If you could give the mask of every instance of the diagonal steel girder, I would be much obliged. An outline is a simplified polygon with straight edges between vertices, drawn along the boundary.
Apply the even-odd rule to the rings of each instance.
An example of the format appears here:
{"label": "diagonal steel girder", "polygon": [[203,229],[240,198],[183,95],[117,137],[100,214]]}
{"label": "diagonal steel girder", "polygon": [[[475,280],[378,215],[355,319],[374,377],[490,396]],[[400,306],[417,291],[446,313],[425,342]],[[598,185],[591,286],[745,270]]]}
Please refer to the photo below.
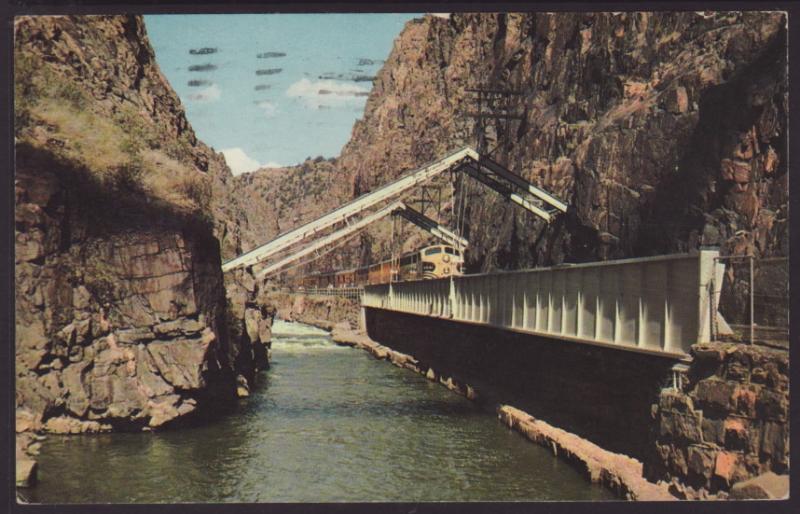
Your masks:
{"label": "diagonal steel girder", "polygon": [[505,198],[517,204],[540,217],[547,222],[551,221],[553,216],[550,212],[537,206],[529,199],[515,192],[512,188],[500,181],[490,174],[484,173],[480,170],[476,163],[463,163],[460,167],[467,175],[486,185],[498,193]]}
{"label": "diagonal steel girder", "polygon": [[362,229],[368,225],[394,213],[405,205],[401,202],[395,202],[355,222],[349,224],[341,229],[326,236],[306,247],[268,266],[256,274],[256,278],[262,278],[276,272],[305,256],[333,243],[338,240]]}
{"label": "diagonal steel girder", "polygon": [[400,216],[449,244],[455,246],[462,248],[468,247],[469,243],[465,238],[461,237],[437,222],[405,204],[402,205],[404,206],[393,213]]}
{"label": "diagonal steel girder", "polygon": [[471,148],[465,147],[444,157],[406,174],[398,179],[372,192],[347,203],[315,220],[283,234],[249,252],[223,263],[222,268],[224,272],[237,268],[256,264],[300,241],[315,235],[337,223],[342,222],[355,215],[380,202],[396,196],[407,190],[440,174],[466,159],[470,158],[474,160],[478,160],[478,154]]}
{"label": "diagonal steel girder", "polygon": [[397,201],[359,220],[349,223],[343,228],[324,237],[304,248],[268,266],[256,274],[257,278],[262,278],[275,273],[305,256],[319,251],[323,247],[330,245],[339,240],[364,228],[370,224],[376,222],[389,215],[399,215],[403,217],[437,237],[453,245],[461,244],[462,248],[468,246],[468,241],[458,236],[448,229],[421,213],[409,207],[401,201]]}
{"label": "diagonal steel girder", "polygon": [[[450,169],[459,169],[493,189],[508,199],[549,222],[556,210],[566,213],[567,205],[552,195],[530,183],[494,161],[480,155],[473,148],[465,147],[427,165],[406,174],[394,181],[374,191],[345,204],[315,220],[283,234],[251,251],[225,262],[222,267],[223,273],[236,268],[261,263],[271,256],[303,240],[316,235],[335,224],[342,222],[349,224],[353,216],[380,202],[395,196]],[[452,233],[448,234],[443,227],[439,226],[428,231],[440,237],[459,237]],[[535,205],[533,197],[555,208],[550,210]]]}
{"label": "diagonal steel girder", "polygon": [[558,210],[562,212],[567,212],[567,205],[557,198],[512,172],[503,166],[485,156],[481,156],[478,161],[478,165],[489,170],[494,174],[511,183],[525,192],[529,193]]}

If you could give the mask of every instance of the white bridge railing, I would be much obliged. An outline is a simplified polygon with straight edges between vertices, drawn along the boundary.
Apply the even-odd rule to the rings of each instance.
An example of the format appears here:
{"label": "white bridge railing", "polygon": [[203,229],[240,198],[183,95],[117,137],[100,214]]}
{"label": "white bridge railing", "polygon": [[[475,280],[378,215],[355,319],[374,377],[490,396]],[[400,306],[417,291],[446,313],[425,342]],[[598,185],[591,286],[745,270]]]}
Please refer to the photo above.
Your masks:
{"label": "white bridge railing", "polygon": [[364,291],[362,287],[340,287],[336,288],[330,287],[332,288],[291,288],[286,291],[295,294],[302,294],[312,296],[334,296],[360,300]]}
{"label": "white bridge railing", "polygon": [[690,345],[711,340],[711,326],[718,306],[713,304],[713,284],[721,285],[725,266],[715,259],[719,252],[704,250],[692,255],[684,254],[579,264],[440,279],[365,286],[362,306],[448,319],[561,339],[679,357],[688,355]]}

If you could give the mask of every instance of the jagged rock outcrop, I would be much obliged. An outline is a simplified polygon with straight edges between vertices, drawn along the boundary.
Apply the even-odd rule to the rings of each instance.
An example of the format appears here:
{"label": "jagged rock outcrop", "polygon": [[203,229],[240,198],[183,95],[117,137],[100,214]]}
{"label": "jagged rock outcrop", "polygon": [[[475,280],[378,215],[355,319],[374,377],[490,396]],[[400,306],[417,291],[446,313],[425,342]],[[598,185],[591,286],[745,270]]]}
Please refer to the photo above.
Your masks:
{"label": "jagged rock outcrop", "polygon": [[270,360],[271,330],[277,307],[266,299],[265,294],[250,271],[239,269],[226,274],[225,279],[228,311],[227,316],[232,337],[240,343],[230,355],[237,373],[237,395],[248,396],[255,382],[257,370],[268,369]]}
{"label": "jagged rock outcrop", "polygon": [[654,411],[652,456],[647,461],[645,472],[650,479],[671,482],[676,491],[684,497],[695,498],[730,490],[733,484],[768,473],[787,474],[789,469],[789,359],[786,352],[746,345],[712,343],[694,346],[693,351],[694,358],[682,388],[678,390],[667,389],[662,392]]}
{"label": "jagged rock outcrop", "polygon": [[571,203],[570,213],[549,227],[475,186],[468,219],[472,266],[485,270],[579,260],[684,251],[705,244],[722,246],[724,253],[788,254],[786,23],[783,13],[671,13],[501,14],[454,14],[448,19],[427,16],[406,26],[376,81],[362,121],[358,121],[338,163],[353,179],[353,194],[359,194],[409,169],[463,144],[474,144],[472,120],[463,114],[477,109],[465,89],[479,85],[521,91],[510,100],[509,108],[524,117],[507,128],[488,119],[488,148],[499,144],[493,158]]}
{"label": "jagged rock outcrop", "polygon": [[[723,254],[788,255],[786,19],[782,12],[700,12],[608,13],[549,13],[453,14],[448,18],[428,16],[408,22],[375,81],[364,112],[330,174],[349,178],[350,190],[337,199],[340,204],[463,145],[476,145],[475,120],[465,114],[477,110],[475,96],[465,90],[480,86],[521,92],[509,99],[508,108],[524,118],[509,124],[488,119],[485,134],[493,158],[570,203],[570,211],[549,226],[479,185],[457,186],[467,188],[466,234],[471,243],[467,268],[477,271],[686,251],[705,245],[718,245]],[[384,229],[336,253],[353,265],[385,257],[389,235]],[[317,212],[289,209],[287,218],[305,222]],[[445,205],[444,216],[453,225],[453,205]],[[283,175],[270,178],[279,183],[287,179]],[[313,203],[308,196],[296,205]]]}
{"label": "jagged rock outcrop", "polygon": [[218,247],[208,231],[187,226],[132,233],[123,232],[100,238],[87,235],[90,222],[79,206],[66,204],[86,193],[75,189],[66,170],[41,169],[40,162],[28,161],[27,148],[17,153],[17,239],[16,294],[17,430],[44,428],[56,432],[96,431],[136,423],[153,427],[196,408],[198,393],[206,387],[208,378],[203,370],[226,343],[220,320],[222,303],[221,275],[218,269]]}
{"label": "jagged rock outcrop", "polygon": [[[241,377],[251,384],[256,370],[266,367],[270,319],[266,308],[229,309],[220,262],[240,252],[240,209],[228,183],[232,176],[222,157],[196,139],[179,100],[159,71],[140,16],[68,17],[19,17],[15,22],[16,243],[15,248],[16,383],[17,431],[38,430],[67,433],[160,427],[193,414],[208,412],[212,401],[234,399]],[[245,331],[253,312],[263,315],[256,333]]]}

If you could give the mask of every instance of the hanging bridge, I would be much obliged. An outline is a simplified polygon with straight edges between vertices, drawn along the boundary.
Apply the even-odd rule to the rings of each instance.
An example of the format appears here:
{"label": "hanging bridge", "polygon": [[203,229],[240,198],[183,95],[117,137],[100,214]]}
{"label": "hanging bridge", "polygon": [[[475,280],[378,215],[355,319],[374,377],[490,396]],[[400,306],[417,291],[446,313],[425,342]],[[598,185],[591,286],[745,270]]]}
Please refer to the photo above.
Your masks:
{"label": "hanging bridge", "polygon": [[479,154],[471,148],[465,147],[431,163],[405,174],[399,178],[332,211],[314,220],[294,229],[279,235],[272,240],[244,254],[224,263],[222,267],[224,272],[239,268],[261,264],[271,257],[305,240],[320,234],[327,229],[337,224],[350,224],[359,215],[380,203],[396,197],[448,171],[458,172],[463,171],[473,176],[480,176],[482,181],[495,187],[497,192],[508,200],[539,216],[546,221],[550,221],[557,212],[566,212],[567,205],[552,195],[525,180],[493,161]]}

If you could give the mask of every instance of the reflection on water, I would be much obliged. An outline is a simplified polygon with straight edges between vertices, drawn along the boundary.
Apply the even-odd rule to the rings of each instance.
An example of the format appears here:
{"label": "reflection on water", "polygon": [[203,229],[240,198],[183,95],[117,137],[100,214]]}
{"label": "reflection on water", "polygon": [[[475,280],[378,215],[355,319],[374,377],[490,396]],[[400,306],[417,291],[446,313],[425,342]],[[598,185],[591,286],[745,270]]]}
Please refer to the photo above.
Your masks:
{"label": "reflection on water", "polygon": [[530,443],[463,398],[411,372],[371,358],[365,352],[333,345],[325,332],[307,326],[276,321],[273,334],[273,367],[262,375],[260,385],[251,397],[241,402],[238,411],[208,425],[165,432],[62,437],[49,436],[40,455],[40,484],[25,493],[35,502],[151,502],[414,501],[608,499],[608,492],[590,485],[571,468],[544,449]]}

